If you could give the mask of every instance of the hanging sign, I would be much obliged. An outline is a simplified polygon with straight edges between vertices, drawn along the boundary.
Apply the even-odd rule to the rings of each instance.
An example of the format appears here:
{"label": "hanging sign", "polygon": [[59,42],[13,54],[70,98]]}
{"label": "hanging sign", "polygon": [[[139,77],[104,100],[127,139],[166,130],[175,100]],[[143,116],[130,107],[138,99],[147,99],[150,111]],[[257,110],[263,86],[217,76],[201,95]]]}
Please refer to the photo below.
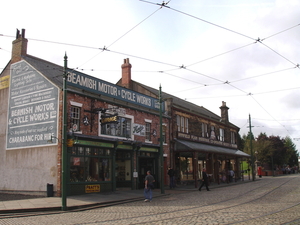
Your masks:
{"label": "hanging sign", "polygon": [[111,116],[101,117],[101,121],[100,119],[101,124],[112,123],[114,122],[118,122],[118,116],[114,115],[115,116]]}

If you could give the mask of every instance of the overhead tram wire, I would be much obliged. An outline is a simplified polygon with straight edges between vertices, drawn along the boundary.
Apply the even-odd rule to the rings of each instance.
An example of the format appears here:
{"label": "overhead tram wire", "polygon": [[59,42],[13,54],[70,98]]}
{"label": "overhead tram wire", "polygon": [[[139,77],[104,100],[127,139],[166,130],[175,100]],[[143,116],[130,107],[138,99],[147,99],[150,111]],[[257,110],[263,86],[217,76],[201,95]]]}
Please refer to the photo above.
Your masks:
{"label": "overhead tram wire", "polygon": [[216,24],[200,18],[187,13],[181,11],[166,5],[170,2],[165,3],[163,2],[162,4],[149,2],[150,1],[139,0],[146,3],[148,3],[158,5],[177,12],[185,15],[190,17],[201,21],[206,23],[217,27],[228,31],[242,36],[252,40],[255,41],[257,40],[253,38],[238,32],[222,26]]}
{"label": "overhead tram wire", "polygon": [[251,98],[265,111],[273,120],[274,118],[274,122],[275,121],[279,124],[291,135],[290,133],[283,124],[282,124],[268,112],[255,98],[251,95]]}
{"label": "overhead tram wire", "polygon": [[105,50],[103,50],[100,52],[99,52],[94,56],[80,66],[80,67],[93,59],[100,54],[106,50],[121,39],[137,27],[153,15],[158,11],[162,8],[160,8],[156,10],[140,22],[136,25],[130,29],[130,30],[125,33],[120,37],[118,38],[109,45],[108,46],[103,48]]}
{"label": "overhead tram wire", "polygon": [[283,72],[288,70],[295,69],[295,67],[292,67],[288,68],[280,70],[270,72],[258,75],[248,77],[232,81],[229,83],[233,83],[242,81],[255,78],[258,77],[264,76],[276,73]]}
{"label": "overhead tram wire", "polygon": [[[293,87],[295,88],[290,88],[286,89],[276,90],[264,92],[255,93],[247,92],[247,94],[245,95],[235,95],[223,96],[225,95],[219,96],[215,96],[203,97],[191,98],[187,98],[190,99],[206,99],[215,98],[232,97],[241,97],[245,96],[244,97],[256,95],[270,94],[273,93],[280,92],[293,90],[300,89],[300,87]],[[198,86],[197,88],[199,88]]]}
{"label": "overhead tram wire", "polygon": [[[31,39],[29,40],[39,41],[57,44],[66,45],[77,47],[87,48],[100,50],[104,51],[108,51],[120,54],[129,55],[129,54],[122,53],[114,51],[108,50],[106,47],[102,48],[98,48],[89,46],[85,46],[67,43],[65,43],[50,41],[35,39]],[[164,70],[166,71],[177,70],[183,68],[169,63],[165,63],[154,60],[148,59],[142,57],[130,55],[130,56],[141,59],[171,66],[176,68],[168,70]],[[253,43],[246,45],[239,48],[234,49],[229,51],[207,59],[201,61],[205,61],[231,52],[247,46],[253,44]],[[295,65],[295,68],[299,68],[299,64],[296,64],[289,60],[272,49],[264,44],[267,47],[273,51],[277,54],[278,54],[282,57],[283,57],[294,65]],[[124,36],[140,24],[144,21],[151,16],[160,9],[162,8],[162,7],[160,8],[150,15],[129,31],[122,36],[123,37]],[[267,38],[268,38],[275,35],[284,32],[297,26],[299,25],[297,25],[293,27],[277,33],[268,37]],[[213,79],[215,79],[211,77],[206,75],[190,70],[191,71],[210,78]],[[12,36],[0,34],[0,36],[9,37],[14,37]],[[255,40],[254,44],[255,43],[259,42],[262,43],[260,39],[256,40]],[[164,8],[167,3],[164,3],[164,5],[158,4],[156,5],[164,6]],[[120,38],[118,39],[110,45],[110,46],[118,40],[122,38]],[[200,62],[195,63],[188,66],[191,66]],[[218,81],[223,82],[223,81],[218,80]],[[265,38],[261,40],[265,40]],[[170,2],[169,0],[168,4]]]}
{"label": "overhead tram wire", "polygon": [[263,45],[278,55],[283,58],[287,61],[294,65],[295,67],[300,69],[299,66],[300,65],[293,62],[287,58],[276,51],[262,42],[259,38],[257,41],[257,42]]}
{"label": "overhead tram wire", "polygon": [[249,46],[255,44],[255,42],[253,42],[251,43],[246,45],[230,50],[223,53],[218,54],[216,55],[203,60],[193,63],[187,66],[188,67],[195,65],[202,62],[207,61],[214,58],[230,53],[234,51],[237,51],[238,50]]}
{"label": "overhead tram wire", "polygon": [[262,39],[262,41],[263,41],[277,35],[292,29],[300,25],[300,24],[296,24],[298,25],[293,26],[282,31],[276,33],[267,37]]}
{"label": "overhead tram wire", "polygon": [[148,1],[140,0],[141,1],[147,3],[158,5],[177,12],[193,18],[209,24],[217,27],[228,31],[234,33],[252,40],[257,41],[254,43],[260,43],[274,52],[294,65],[298,68],[300,69],[300,68],[299,64],[297,64],[288,59],[271,48],[263,43],[262,44],[262,40],[264,40],[273,36],[291,29],[299,25],[299,24],[285,30],[277,33],[273,35],[263,39],[255,39],[239,32],[235,31],[230,29],[216,24],[200,18],[184,12],[170,7],[168,5],[163,2],[162,4],[156,3],[157,4]]}
{"label": "overhead tram wire", "polygon": [[193,83],[202,84],[200,85],[206,86],[208,85],[201,83],[197,82],[194,80],[192,80],[185,78],[172,74],[168,73],[164,71],[158,71],[161,73],[167,74],[167,75],[175,77],[181,79],[192,82]]}

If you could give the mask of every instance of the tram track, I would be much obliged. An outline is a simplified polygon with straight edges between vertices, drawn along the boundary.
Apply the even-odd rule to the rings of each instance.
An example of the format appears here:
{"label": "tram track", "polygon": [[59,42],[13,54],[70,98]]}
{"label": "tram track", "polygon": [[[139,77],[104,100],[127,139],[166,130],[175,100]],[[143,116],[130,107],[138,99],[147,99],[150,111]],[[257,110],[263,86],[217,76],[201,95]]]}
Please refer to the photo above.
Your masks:
{"label": "tram track", "polygon": [[[60,211],[21,213],[6,215],[1,214],[0,218],[12,218],[38,216],[43,216],[67,213],[82,213],[86,215],[93,214],[105,215],[106,219],[100,217],[98,221],[94,222],[84,222],[79,224],[115,224],[121,219],[123,224],[142,224],[140,221],[144,218],[149,224],[167,223],[174,220],[174,224],[178,224],[177,221],[188,221],[192,218],[208,218],[204,224],[259,224],[263,220],[272,216],[285,214],[294,213],[296,207],[300,211],[300,200],[295,201],[286,205],[285,207],[268,209],[268,211],[255,215],[249,215],[245,212],[240,211],[248,205],[263,205],[264,201],[276,198],[280,193],[283,190],[292,194],[298,195],[299,189],[295,188],[296,182],[299,176],[288,177],[278,177],[270,179],[262,184],[259,181],[251,183],[250,188],[238,188],[239,185],[225,187],[213,189],[211,192],[204,192],[193,191],[194,199],[202,204],[196,205],[194,204],[190,206],[185,204],[177,207],[169,207],[174,202],[186,195],[186,192],[173,194],[154,199],[153,203],[139,203],[143,198],[138,198],[116,203],[112,203],[65,211]],[[123,204],[124,208],[138,207],[142,211],[129,211],[122,214],[121,218],[115,219],[113,210],[109,210],[109,208]],[[218,217],[216,215],[230,215],[231,212],[235,212],[238,216],[234,219],[226,221],[216,221],[206,222],[212,217]],[[287,224],[300,222],[298,215],[289,217],[290,222],[285,221],[279,224]],[[212,194],[218,190],[219,196],[223,196],[219,199],[213,198]],[[233,193],[221,195],[220,192],[226,193],[226,191]],[[159,212],[153,208],[160,207]],[[239,203],[236,202],[236,199],[240,199]],[[247,185],[249,184],[240,184]]]}
{"label": "tram track", "polygon": [[[253,204],[257,201],[261,201],[268,196],[276,191],[281,189],[290,182],[296,179],[296,178],[291,178],[287,180],[285,179],[278,185],[278,180],[274,180],[256,188],[249,190],[231,198],[225,199],[221,201],[217,201],[210,204],[190,207],[186,207],[185,209],[179,209],[171,212],[167,210],[159,213],[147,214],[140,215],[126,218],[121,218],[126,221],[134,219],[140,217],[145,217],[143,218],[151,217],[150,224],[155,224],[159,222],[165,221],[176,220],[176,218],[180,219],[187,218],[195,216],[195,217],[199,217],[199,215],[204,216],[205,214],[220,213],[225,210],[235,211],[235,208],[239,209],[243,207],[244,205]],[[237,198],[241,197],[258,190],[263,188],[264,186],[268,186],[273,183],[277,183],[276,187],[268,191],[261,194],[257,197],[246,201],[238,204],[230,205],[229,203]],[[247,222],[254,221],[258,219],[278,213],[283,212],[292,208],[300,205],[300,202],[299,202],[278,210],[277,209],[271,212],[254,217],[248,218],[241,220],[229,222],[219,223],[217,224],[236,224],[243,223],[247,224]],[[168,214],[167,218],[162,220],[160,215]],[[216,208],[215,206],[221,204],[228,206],[224,207]],[[106,220],[101,222],[113,222],[116,220]],[[131,221],[130,224],[140,224],[140,222],[136,223]],[[188,215],[184,215],[184,211],[188,211]],[[228,213],[227,211],[222,213]],[[212,209],[209,208],[214,206]],[[158,219],[153,218],[154,216]]]}

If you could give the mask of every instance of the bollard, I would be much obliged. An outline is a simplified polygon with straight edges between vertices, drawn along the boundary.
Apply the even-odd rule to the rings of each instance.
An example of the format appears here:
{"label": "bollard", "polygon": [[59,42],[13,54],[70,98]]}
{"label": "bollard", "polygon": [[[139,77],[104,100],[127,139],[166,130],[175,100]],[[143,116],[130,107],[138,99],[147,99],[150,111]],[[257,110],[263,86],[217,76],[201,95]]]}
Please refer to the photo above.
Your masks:
{"label": "bollard", "polygon": [[53,184],[47,183],[47,197],[53,197]]}

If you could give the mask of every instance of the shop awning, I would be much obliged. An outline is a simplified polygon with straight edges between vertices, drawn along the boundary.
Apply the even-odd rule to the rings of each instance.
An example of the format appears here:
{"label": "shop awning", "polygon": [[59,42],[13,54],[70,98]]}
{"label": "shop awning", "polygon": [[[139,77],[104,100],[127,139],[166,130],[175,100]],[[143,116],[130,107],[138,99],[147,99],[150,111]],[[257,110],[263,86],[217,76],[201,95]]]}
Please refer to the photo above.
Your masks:
{"label": "shop awning", "polygon": [[176,140],[176,150],[174,151],[184,151],[191,150],[208,153],[213,153],[225,155],[231,155],[241,157],[247,157],[247,158],[251,157],[251,156],[239,150],[216,146],[204,144],[196,142],[187,141],[183,140]]}

